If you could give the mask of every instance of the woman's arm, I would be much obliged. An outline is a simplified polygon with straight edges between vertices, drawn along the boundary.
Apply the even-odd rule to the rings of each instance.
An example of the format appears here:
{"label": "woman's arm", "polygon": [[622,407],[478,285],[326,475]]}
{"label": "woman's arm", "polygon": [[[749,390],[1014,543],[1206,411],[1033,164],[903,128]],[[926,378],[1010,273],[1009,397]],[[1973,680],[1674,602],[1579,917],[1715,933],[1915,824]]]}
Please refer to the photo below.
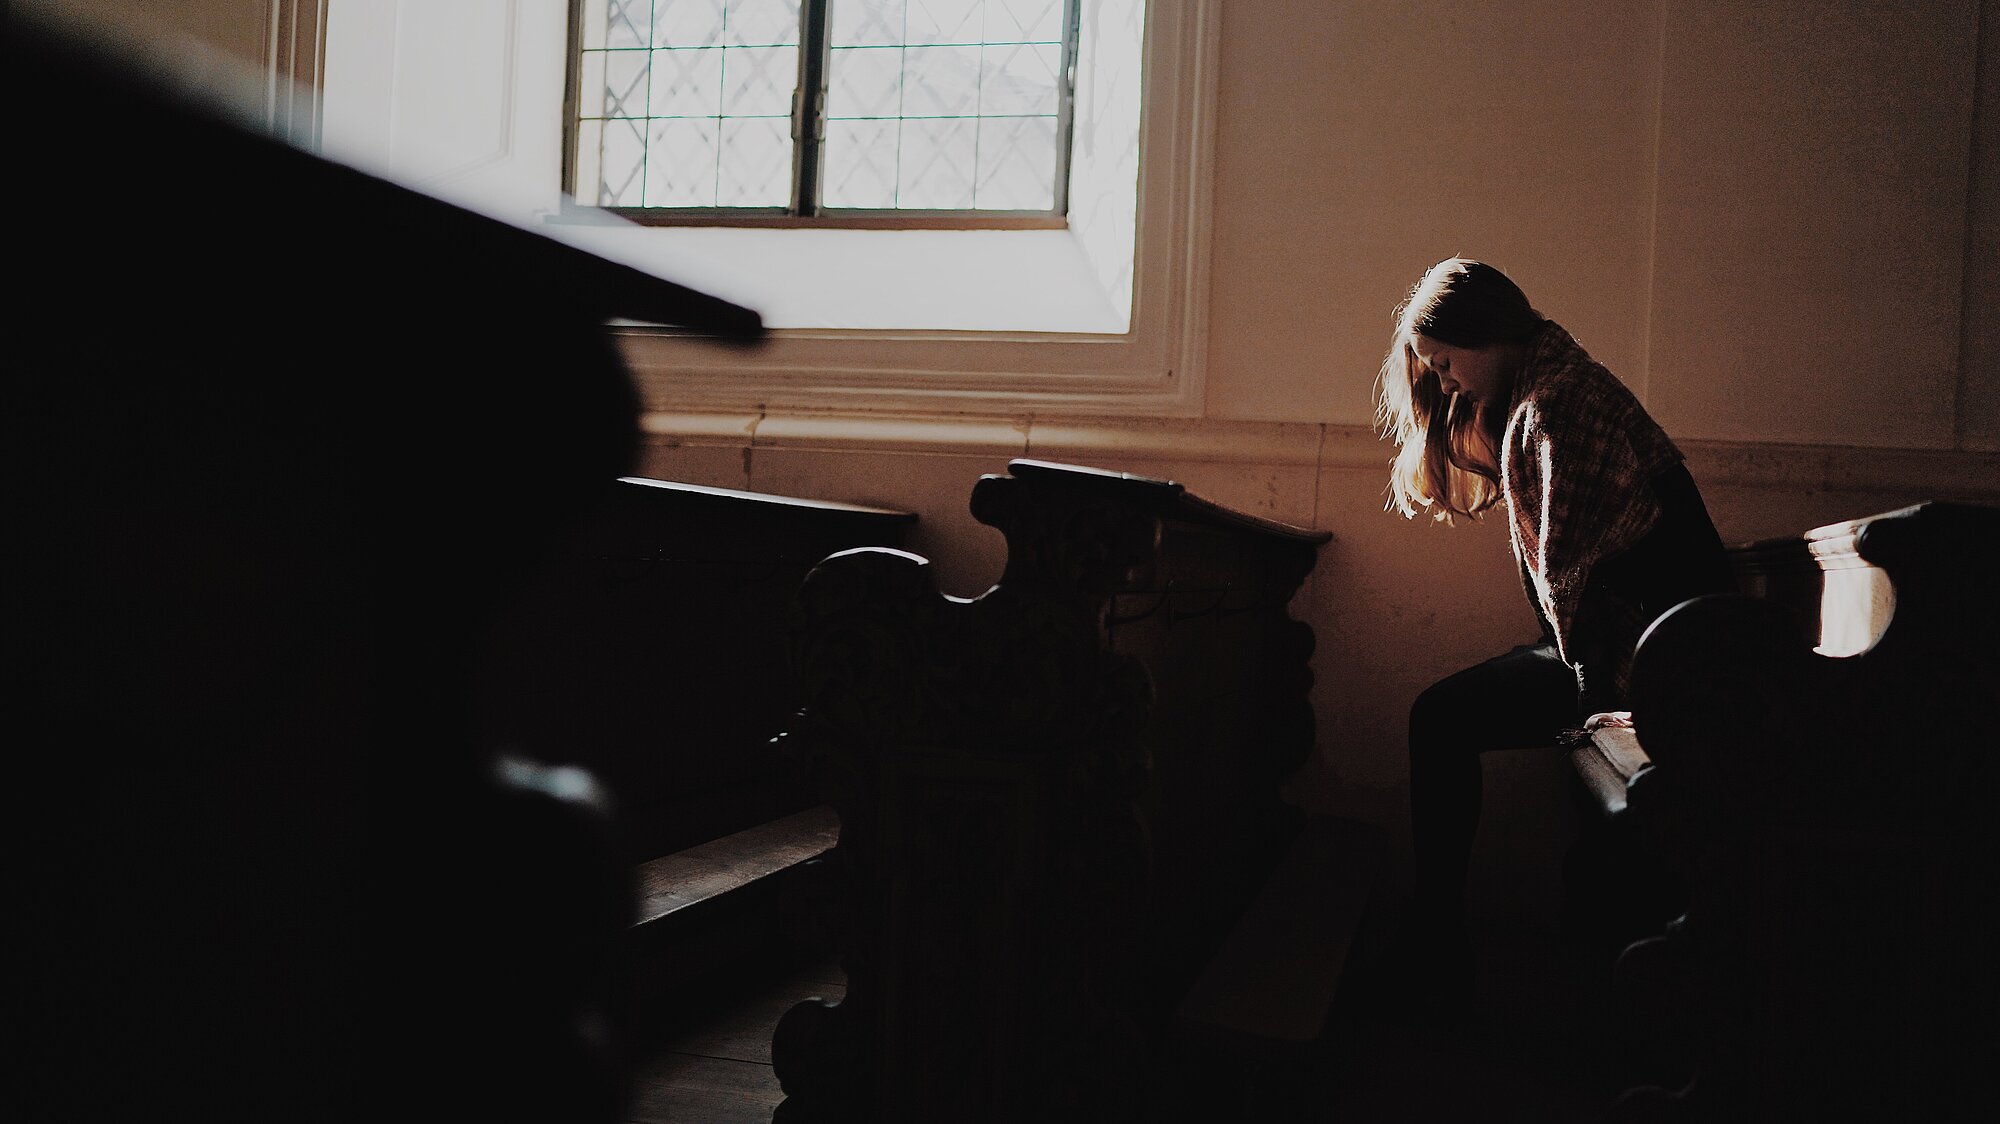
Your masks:
{"label": "woman's arm", "polygon": [[1594,385],[1599,379],[1571,379],[1522,404],[1510,428],[1508,502],[1515,521],[1515,537],[1542,613],[1554,632],[1559,655],[1578,672],[1581,714],[1612,710],[1622,705],[1622,673],[1639,632],[1633,628],[1635,611],[1590,582],[1597,562],[1625,551],[1642,538],[1659,517],[1648,474],[1630,439],[1631,414],[1637,408],[1606,371],[1597,377],[1611,386]]}

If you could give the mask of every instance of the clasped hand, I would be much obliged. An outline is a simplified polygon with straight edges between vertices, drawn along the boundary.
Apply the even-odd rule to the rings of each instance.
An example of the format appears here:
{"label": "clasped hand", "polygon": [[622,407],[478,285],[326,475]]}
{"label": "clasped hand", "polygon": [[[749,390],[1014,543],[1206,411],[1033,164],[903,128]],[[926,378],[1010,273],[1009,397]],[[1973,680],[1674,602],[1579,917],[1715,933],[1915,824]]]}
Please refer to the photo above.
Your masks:
{"label": "clasped hand", "polygon": [[1586,718],[1583,724],[1583,731],[1590,732],[1604,728],[1618,728],[1629,729],[1633,728],[1632,715],[1630,711],[1610,711],[1596,713]]}

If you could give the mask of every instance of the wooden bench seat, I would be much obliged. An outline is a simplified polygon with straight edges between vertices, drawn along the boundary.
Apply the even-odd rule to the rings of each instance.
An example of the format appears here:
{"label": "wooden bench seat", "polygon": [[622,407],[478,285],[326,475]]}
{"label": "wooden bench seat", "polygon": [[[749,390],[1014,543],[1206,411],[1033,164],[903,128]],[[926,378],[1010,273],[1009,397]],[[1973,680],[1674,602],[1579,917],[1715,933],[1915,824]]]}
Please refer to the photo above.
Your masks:
{"label": "wooden bench seat", "polygon": [[633,929],[650,933],[666,931],[695,920],[703,911],[714,909],[766,879],[824,856],[838,842],[839,820],[830,806],[822,805],[639,864],[636,872],[639,906]]}
{"label": "wooden bench seat", "polygon": [[1636,731],[1628,728],[1606,727],[1592,732],[1588,740],[1571,751],[1571,762],[1591,799],[1607,817],[1616,817],[1627,807],[1627,791],[1632,778],[1651,763],[1639,741]]}
{"label": "wooden bench seat", "polygon": [[624,940],[624,997],[638,1026],[673,1021],[688,1000],[701,1002],[703,993],[767,966],[822,952],[829,942],[816,908],[826,891],[822,860],[838,841],[840,823],[830,807],[820,805],[649,860],[633,869],[637,909]]}

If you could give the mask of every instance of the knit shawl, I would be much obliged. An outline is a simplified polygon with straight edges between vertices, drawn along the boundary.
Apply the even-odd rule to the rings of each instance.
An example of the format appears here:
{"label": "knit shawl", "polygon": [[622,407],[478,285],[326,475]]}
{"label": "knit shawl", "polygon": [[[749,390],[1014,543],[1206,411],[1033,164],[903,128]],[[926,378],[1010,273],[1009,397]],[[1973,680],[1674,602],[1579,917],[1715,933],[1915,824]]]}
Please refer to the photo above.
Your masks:
{"label": "knit shawl", "polygon": [[1514,382],[1502,443],[1501,487],[1509,516],[1511,543],[1530,593],[1562,656],[1582,677],[1585,657],[1608,659],[1610,667],[1592,670],[1622,699],[1633,647],[1646,624],[1636,608],[1609,598],[1584,599],[1593,566],[1632,547],[1655,525],[1661,514],[1649,482],[1684,458],[1632,393],[1554,321],[1546,321],[1529,342],[1529,353]]}

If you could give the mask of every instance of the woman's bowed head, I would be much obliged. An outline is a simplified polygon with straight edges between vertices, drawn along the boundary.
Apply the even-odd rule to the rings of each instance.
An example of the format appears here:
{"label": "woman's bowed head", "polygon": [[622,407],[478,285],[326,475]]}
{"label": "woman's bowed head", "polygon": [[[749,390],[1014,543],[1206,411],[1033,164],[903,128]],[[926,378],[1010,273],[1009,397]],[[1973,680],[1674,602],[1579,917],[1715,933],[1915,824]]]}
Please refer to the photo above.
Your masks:
{"label": "woman's bowed head", "polygon": [[1441,520],[1476,516],[1501,501],[1500,444],[1515,378],[1529,352],[1530,341],[1546,322],[1515,283],[1489,264],[1454,257],[1431,267],[1395,312],[1396,330],[1380,370],[1376,414],[1381,431],[1399,445],[1391,473],[1389,506],[1411,517],[1424,510]]}

